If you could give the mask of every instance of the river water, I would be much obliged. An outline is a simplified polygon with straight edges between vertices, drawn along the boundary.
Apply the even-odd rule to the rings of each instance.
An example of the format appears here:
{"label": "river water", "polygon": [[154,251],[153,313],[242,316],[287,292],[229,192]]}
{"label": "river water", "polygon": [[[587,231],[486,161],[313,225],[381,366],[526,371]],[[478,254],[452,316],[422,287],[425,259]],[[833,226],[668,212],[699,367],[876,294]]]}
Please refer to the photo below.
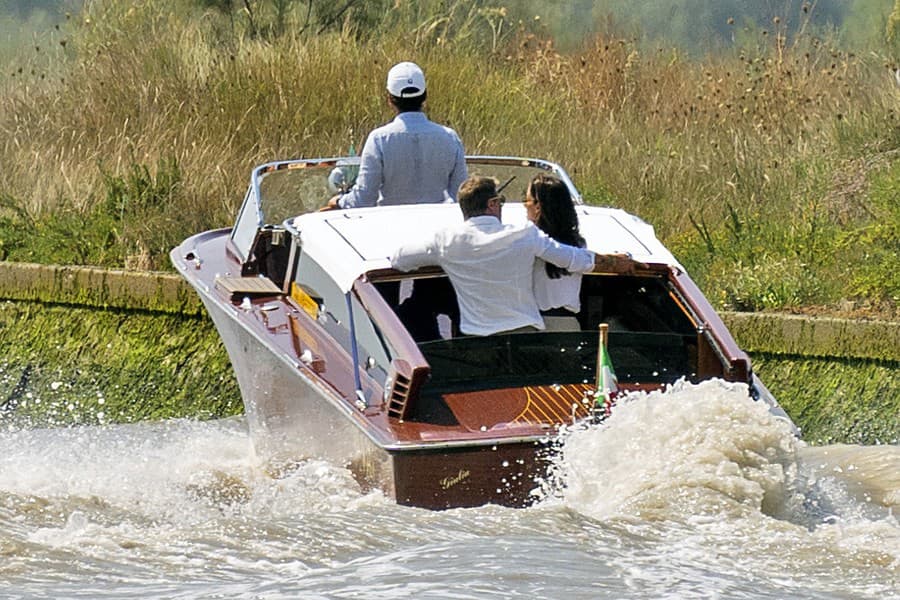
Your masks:
{"label": "river water", "polygon": [[546,485],[544,501],[522,511],[492,506],[436,512],[396,505],[377,492],[362,492],[346,469],[312,459],[276,472],[255,454],[242,419],[199,422],[185,420],[75,428],[20,428],[7,424],[0,434],[0,597],[9,598],[613,598],[900,598],[900,446],[806,446],[737,388],[710,383],[628,398],[603,425],[569,432],[557,466],[560,482]]}

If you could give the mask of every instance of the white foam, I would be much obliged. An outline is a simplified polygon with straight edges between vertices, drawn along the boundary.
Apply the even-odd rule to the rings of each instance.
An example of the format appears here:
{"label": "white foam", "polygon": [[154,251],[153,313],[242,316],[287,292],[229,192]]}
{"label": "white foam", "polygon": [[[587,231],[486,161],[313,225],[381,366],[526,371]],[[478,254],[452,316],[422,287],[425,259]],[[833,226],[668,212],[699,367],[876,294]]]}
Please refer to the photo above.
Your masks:
{"label": "white foam", "polygon": [[[750,399],[744,386],[711,381],[695,385],[682,383],[665,392],[632,395],[619,402],[609,419],[598,426],[573,430],[566,437],[558,465],[561,480],[560,499],[568,507],[588,517],[614,523],[624,523],[646,538],[649,526],[657,540],[646,556],[649,561],[666,561],[672,571],[683,570],[687,579],[698,577],[692,557],[716,573],[744,573],[747,579],[761,578],[791,588],[814,576],[820,589],[840,593],[851,588],[880,598],[891,589],[891,573],[900,572],[900,531],[895,506],[900,470],[898,448],[869,449],[838,447],[814,450],[794,438],[787,424],[771,416],[764,405]],[[874,568],[883,570],[878,582],[865,580]],[[724,582],[718,577],[704,592],[709,593]]]}
{"label": "white foam", "polygon": [[750,506],[769,511],[777,510],[785,501],[796,460],[797,443],[786,424],[772,417],[764,405],[749,399],[746,386],[714,380],[695,385],[680,383],[666,391],[630,395],[620,400],[609,418],[600,426],[572,431],[565,441],[559,467],[565,482],[563,494],[567,503],[584,514],[597,518],[628,515],[651,519],[658,511],[669,512],[674,504],[692,503],[691,514],[706,512],[706,506]]}
{"label": "white foam", "polygon": [[0,491],[21,496],[38,497],[55,504],[76,504],[95,498],[115,509],[170,523],[192,523],[220,515],[224,511],[275,516],[323,507],[347,507],[362,497],[359,487],[347,469],[321,461],[302,461],[276,472],[256,457],[243,420],[201,422],[177,420],[158,423],[57,429],[25,430],[0,434]]}

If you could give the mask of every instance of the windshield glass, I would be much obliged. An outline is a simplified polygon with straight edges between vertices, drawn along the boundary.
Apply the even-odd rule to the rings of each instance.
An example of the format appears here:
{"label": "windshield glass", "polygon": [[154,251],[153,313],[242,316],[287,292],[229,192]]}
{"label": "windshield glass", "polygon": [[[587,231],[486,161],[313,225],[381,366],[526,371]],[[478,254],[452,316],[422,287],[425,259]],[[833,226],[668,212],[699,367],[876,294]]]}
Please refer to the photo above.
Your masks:
{"label": "windshield glass", "polygon": [[[346,157],[333,159],[286,161],[262,166],[255,170],[250,192],[258,206],[254,211],[261,215],[262,225],[278,226],[286,220],[307,212],[313,212],[324,206],[333,195],[349,188],[354,184],[358,173],[359,157]],[[467,157],[467,165],[470,175],[488,176],[497,179],[501,185],[507,184],[502,193],[511,201],[522,201],[529,181],[538,173],[552,173],[568,184],[576,202],[580,202],[580,196],[561,167],[552,163],[535,159],[484,157]]]}
{"label": "windshield glass", "polygon": [[527,160],[515,161],[498,161],[485,157],[480,159],[468,159],[467,165],[470,176],[481,176],[492,177],[499,182],[499,187],[503,188],[501,192],[509,201],[518,202],[523,201],[530,182],[535,176],[542,173],[555,175],[564,181],[569,187],[571,195],[576,203],[581,203],[581,197],[564,171],[556,165],[542,161]]}

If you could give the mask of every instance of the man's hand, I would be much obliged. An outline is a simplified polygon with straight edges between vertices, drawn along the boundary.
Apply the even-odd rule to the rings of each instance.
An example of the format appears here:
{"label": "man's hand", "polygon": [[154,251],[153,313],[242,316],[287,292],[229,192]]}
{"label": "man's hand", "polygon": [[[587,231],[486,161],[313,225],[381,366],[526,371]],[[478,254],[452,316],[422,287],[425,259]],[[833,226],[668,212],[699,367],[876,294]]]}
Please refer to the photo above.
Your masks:
{"label": "man's hand", "polygon": [[325,205],[319,209],[319,212],[339,209],[341,208],[338,202],[342,194],[337,194],[329,199]]}
{"label": "man's hand", "polygon": [[645,263],[634,261],[629,254],[595,254],[595,271],[633,275],[636,269],[647,268]]}

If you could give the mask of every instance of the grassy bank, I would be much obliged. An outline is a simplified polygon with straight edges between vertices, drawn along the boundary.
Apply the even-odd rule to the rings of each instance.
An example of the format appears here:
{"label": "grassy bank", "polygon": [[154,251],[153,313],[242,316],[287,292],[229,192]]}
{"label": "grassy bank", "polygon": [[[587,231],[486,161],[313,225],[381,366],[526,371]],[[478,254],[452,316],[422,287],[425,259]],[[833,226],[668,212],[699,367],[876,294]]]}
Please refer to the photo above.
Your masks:
{"label": "grassy bank", "polygon": [[243,409],[236,381],[221,341],[207,317],[46,304],[0,302],[0,422],[33,426],[116,423],[141,420],[186,417],[199,419],[240,414]]}
{"label": "grassy bank", "polygon": [[881,361],[846,358],[817,358],[759,353],[752,353],[754,367],[786,411],[801,429],[804,441],[813,445],[839,443],[864,444],[900,444],[900,378],[897,374],[900,364],[896,361]]}
{"label": "grassy bank", "polygon": [[[278,158],[343,154],[352,141],[358,149],[369,130],[389,117],[382,94],[384,72],[396,60],[413,59],[424,65],[430,83],[429,115],[458,129],[470,153],[536,155],[563,163],[590,202],[620,206],[650,221],[718,308],[742,310],[824,310],[834,313],[898,318],[900,300],[900,91],[889,68],[897,65],[891,44],[853,52],[822,28],[790,33],[776,20],[767,28],[730,24],[740,42],[699,58],[669,47],[654,47],[603,32],[562,53],[544,28],[496,5],[471,0],[415,3],[365,3],[332,20],[326,11],[304,25],[301,3],[250,3],[259,9],[251,19],[182,0],[147,3],[91,2],[85,13],[65,20],[49,44],[0,77],[0,259],[165,270],[168,249],[193,232],[230,224],[253,165]],[[276,5],[292,6],[295,12],[274,13]]]}

